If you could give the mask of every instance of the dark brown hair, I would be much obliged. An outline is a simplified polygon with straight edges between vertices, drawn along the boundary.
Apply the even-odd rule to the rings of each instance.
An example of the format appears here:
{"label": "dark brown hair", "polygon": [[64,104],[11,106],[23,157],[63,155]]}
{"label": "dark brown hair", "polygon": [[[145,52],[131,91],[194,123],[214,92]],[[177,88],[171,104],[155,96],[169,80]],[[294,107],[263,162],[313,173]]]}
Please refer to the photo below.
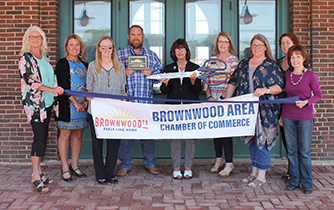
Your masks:
{"label": "dark brown hair", "polygon": [[137,25],[133,25],[128,29],[128,33],[129,35],[132,28],[137,28],[141,29],[143,35],[143,28],[141,26]]}
{"label": "dark brown hair", "polygon": [[287,33],[282,34],[279,39],[279,46],[281,46],[281,41],[283,37],[287,37],[291,39],[294,45],[299,44],[299,40],[295,34],[291,32],[287,32]]}
{"label": "dark brown hair", "polygon": [[304,59],[303,66],[308,69],[310,60],[308,52],[307,52],[306,48],[299,44],[298,44],[290,47],[287,54],[289,68],[291,70],[293,70],[293,68],[291,64],[291,57],[293,53],[296,53],[302,55],[305,60]]}
{"label": "dark brown hair", "polygon": [[177,59],[175,53],[175,49],[178,48],[185,48],[187,53],[186,56],[186,60],[189,61],[190,59],[190,52],[187,42],[183,39],[180,38],[178,39],[172,44],[170,52],[170,55],[173,61],[177,61]]}

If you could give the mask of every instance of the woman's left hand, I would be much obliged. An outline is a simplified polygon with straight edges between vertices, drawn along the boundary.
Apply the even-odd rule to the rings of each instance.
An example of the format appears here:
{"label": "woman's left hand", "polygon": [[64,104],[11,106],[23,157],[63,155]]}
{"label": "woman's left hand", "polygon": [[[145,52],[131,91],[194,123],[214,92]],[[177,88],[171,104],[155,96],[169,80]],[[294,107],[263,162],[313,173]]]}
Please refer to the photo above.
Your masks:
{"label": "woman's left hand", "polygon": [[192,84],[194,84],[196,80],[197,76],[198,75],[194,72],[191,76],[190,74],[190,79]]}
{"label": "woman's left hand", "polygon": [[295,102],[297,107],[302,108],[306,105],[308,104],[308,100],[303,100],[305,101],[297,101]]}
{"label": "woman's left hand", "polygon": [[267,88],[258,88],[254,91],[253,96],[259,97],[266,94],[267,92]]}
{"label": "woman's left hand", "polygon": [[64,89],[62,87],[58,86],[55,88],[54,89],[54,93],[58,93],[56,94],[61,95],[64,93]]}

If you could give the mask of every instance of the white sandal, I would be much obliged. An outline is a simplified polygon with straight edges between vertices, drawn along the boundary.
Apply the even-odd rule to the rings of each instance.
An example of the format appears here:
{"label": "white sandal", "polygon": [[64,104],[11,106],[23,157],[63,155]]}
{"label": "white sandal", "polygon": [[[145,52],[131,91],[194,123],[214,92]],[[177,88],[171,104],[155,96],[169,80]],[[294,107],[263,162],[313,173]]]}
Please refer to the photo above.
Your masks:
{"label": "white sandal", "polygon": [[227,177],[231,175],[234,169],[234,164],[230,165],[226,164],[224,169],[223,170],[219,172],[219,175],[222,177]]}
{"label": "white sandal", "polygon": [[191,179],[192,177],[192,170],[185,170],[183,175],[184,179]]}
{"label": "white sandal", "polygon": [[180,171],[173,171],[173,178],[177,180],[181,180],[182,179],[182,175]]}

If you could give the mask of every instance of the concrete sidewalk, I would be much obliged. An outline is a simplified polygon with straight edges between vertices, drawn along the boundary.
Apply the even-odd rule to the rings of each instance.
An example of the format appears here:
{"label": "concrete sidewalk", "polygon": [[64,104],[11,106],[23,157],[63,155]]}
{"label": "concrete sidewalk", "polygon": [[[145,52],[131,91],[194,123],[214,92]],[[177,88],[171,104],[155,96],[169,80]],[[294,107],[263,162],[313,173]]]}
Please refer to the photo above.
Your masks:
{"label": "concrete sidewalk", "polygon": [[30,165],[0,165],[0,209],[113,209],[128,210],[147,209],[158,210],[187,209],[215,210],[224,209],[253,209],[257,210],[264,209],[334,209],[334,167],[330,165],[313,165],[313,177],[314,185],[312,195],[304,195],[302,190],[286,191],[286,185],[281,177],[286,171],[286,160],[278,159],[273,159],[271,169],[267,174],[268,184],[261,188],[253,189],[241,183],[241,179],[249,175],[252,165],[247,161],[240,159],[235,160],[236,167],[233,174],[227,178],[223,178],[209,172],[215,160],[211,159],[196,159],[193,168],[194,177],[189,180],[174,180],[171,175],[172,169],[170,159],[159,159],[157,166],[162,173],[158,175],[151,175],[145,169],[141,160],[134,160],[132,170],[126,177],[120,177],[117,185],[110,184],[103,186],[99,185],[95,180],[94,170],[92,161],[81,161],[80,169],[87,174],[87,178],[79,179],[75,177],[71,183],[67,183],[61,180],[61,166],[59,161],[47,161],[42,170],[56,183],[51,185],[49,194],[39,194],[31,190],[30,175],[32,171]]}

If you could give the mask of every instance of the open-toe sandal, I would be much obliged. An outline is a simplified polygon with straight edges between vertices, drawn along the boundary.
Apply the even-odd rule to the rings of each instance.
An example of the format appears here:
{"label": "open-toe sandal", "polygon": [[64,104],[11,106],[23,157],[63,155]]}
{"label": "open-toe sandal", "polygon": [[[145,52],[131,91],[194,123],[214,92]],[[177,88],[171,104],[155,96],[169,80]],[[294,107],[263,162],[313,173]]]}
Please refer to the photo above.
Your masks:
{"label": "open-toe sandal", "polygon": [[47,193],[49,192],[49,188],[46,187],[41,179],[36,180],[34,181],[35,182],[31,181],[32,189],[33,191],[37,191],[39,193],[43,193],[41,194]]}
{"label": "open-toe sandal", "polygon": [[192,170],[185,170],[183,175],[184,179],[191,179],[192,177]]}
{"label": "open-toe sandal", "polygon": [[215,164],[210,170],[211,173],[218,173],[218,171],[222,170],[224,165],[224,162],[218,163],[216,162]]}
{"label": "open-toe sandal", "polygon": [[46,177],[44,173],[41,173],[40,176],[41,180],[43,181],[44,185],[51,185],[55,182],[52,180],[51,180],[47,177]]}
{"label": "open-toe sandal", "polygon": [[227,177],[231,175],[234,169],[234,165],[232,163],[231,167],[230,165],[225,165],[225,168],[221,171],[219,173],[220,176],[223,177]]}
{"label": "open-toe sandal", "polygon": [[265,182],[264,182],[260,180],[256,179],[254,180],[248,184],[248,186],[254,188],[261,187],[267,184],[266,180]]}
{"label": "open-toe sandal", "polygon": [[244,183],[248,184],[253,181],[256,180],[256,176],[250,175],[249,176],[243,179],[242,178],[242,183]]}
{"label": "open-toe sandal", "polygon": [[180,171],[173,171],[173,178],[177,180],[181,180],[182,179],[182,175]]}

